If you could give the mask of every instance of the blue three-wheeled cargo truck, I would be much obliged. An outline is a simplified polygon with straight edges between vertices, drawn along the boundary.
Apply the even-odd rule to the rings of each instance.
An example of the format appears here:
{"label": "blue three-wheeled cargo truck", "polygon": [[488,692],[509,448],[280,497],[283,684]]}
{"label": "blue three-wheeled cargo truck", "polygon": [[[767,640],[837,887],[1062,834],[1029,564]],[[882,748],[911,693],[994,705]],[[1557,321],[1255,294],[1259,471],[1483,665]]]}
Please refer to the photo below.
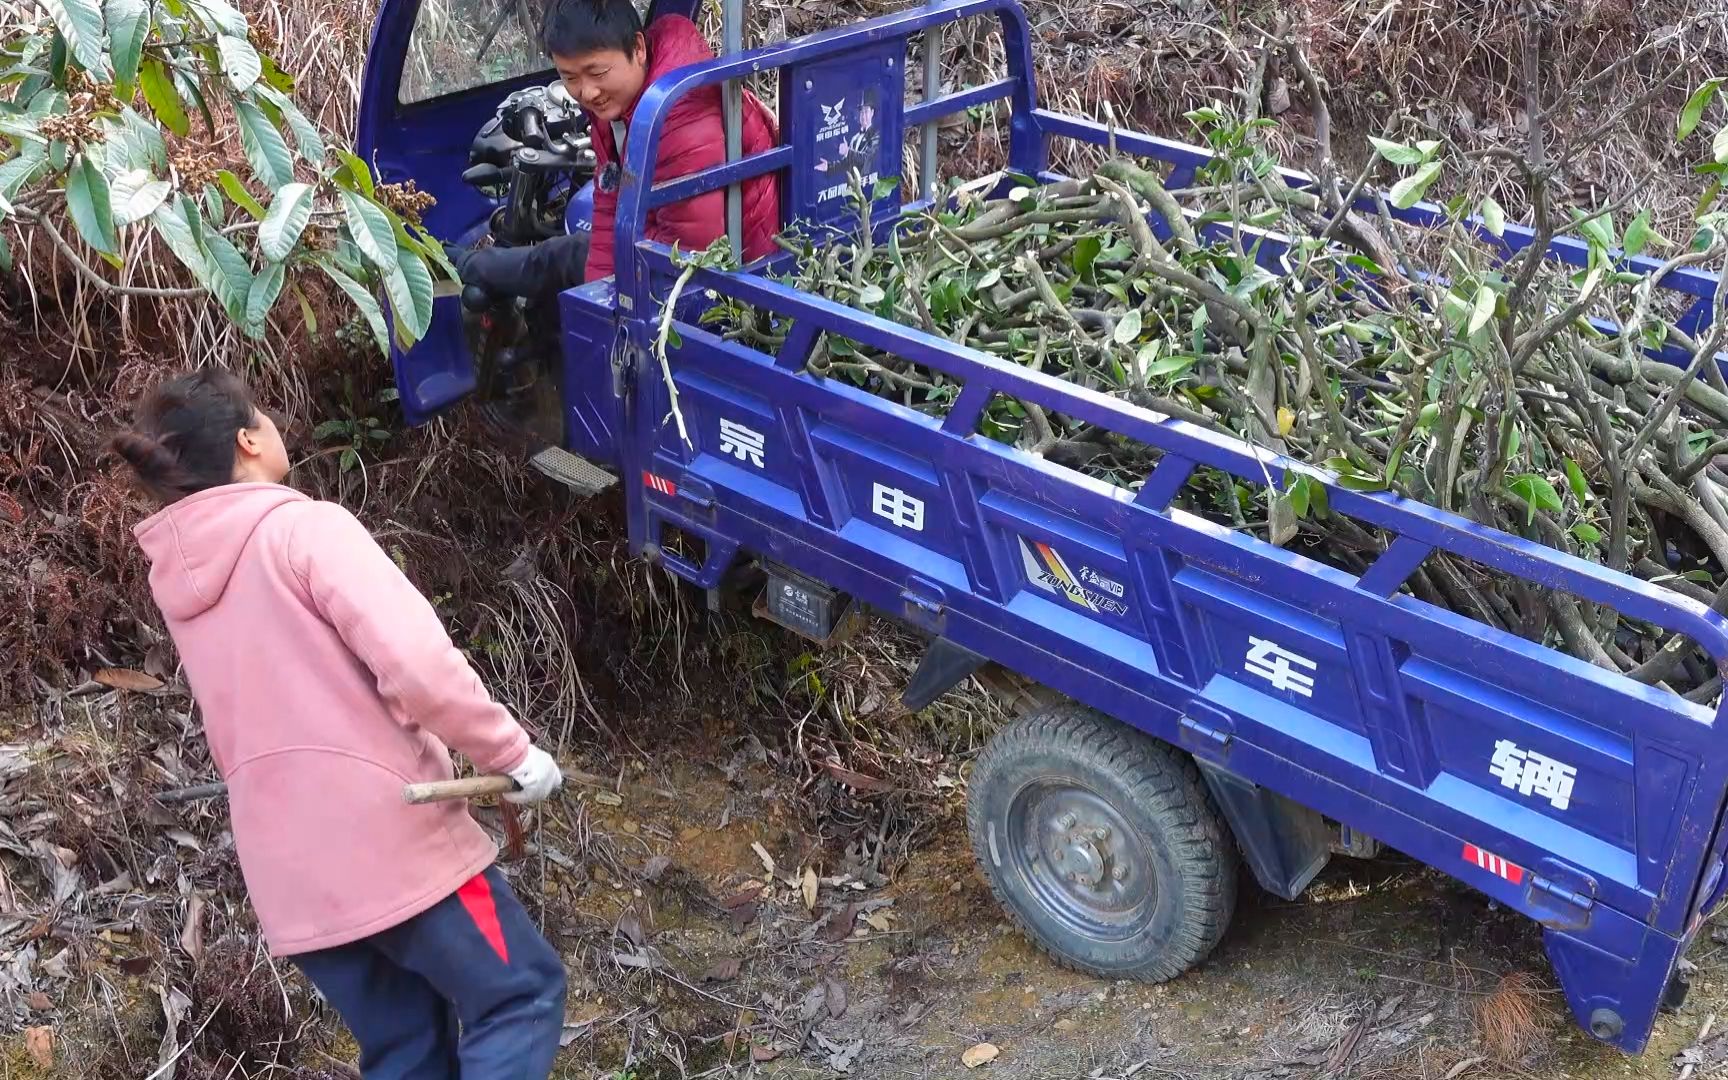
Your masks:
{"label": "blue three-wheeled cargo truck", "polygon": [[[1005,110],[1011,172],[1050,182],[1049,151],[1058,139],[1114,145],[1185,186],[1208,151],[1039,109],[1026,15],[1016,0],[943,0],[745,52],[737,47],[737,0],[722,56],[666,75],[647,88],[631,120],[619,189],[616,277],[565,290],[537,312],[474,283],[437,301],[432,332],[394,362],[405,417],[417,424],[470,397],[493,403],[528,385],[542,406],[504,412],[532,436],[534,463],[580,492],[623,481],[631,546],[713,597],[745,566],[766,578],[758,612],[820,641],[865,607],[919,629],[930,642],[904,698],[919,707],[990,663],[1048,690],[1051,704],[998,733],[973,770],[968,817],[979,866],[1013,920],[1062,962],[1098,975],[1170,979],[1203,959],[1227,928],[1240,864],[1269,892],[1294,899],[1335,851],[1369,855],[1383,843],[1441,869],[1542,924],[1551,963],[1578,1022],[1596,1038],[1635,1053],[1644,1047],[1659,1011],[1684,997],[1681,957],[1723,892],[1728,753],[1717,746],[1722,714],[1420,601],[1400,589],[1430,554],[1441,551],[1689,636],[1720,667],[1728,657],[1728,623],[1679,594],[1408,500],[1338,487],[1331,477],[1222,436],[781,284],[768,265],[696,270],[687,295],[733,299],[790,322],[777,354],[721,338],[680,307],[667,359],[689,441],[677,431],[654,339],[680,256],[644,236],[656,207],[725,188],[734,230],[738,183],[777,172],[784,220],[845,228],[857,219],[824,167],[840,150],[873,149],[864,177],[900,177],[906,151],[924,153],[917,191],[877,195],[876,227],[929,204],[937,121],[981,107]],[[387,182],[413,181],[437,198],[426,224],[448,243],[534,244],[589,225],[593,163],[580,118],[509,0],[384,0],[364,81],[358,148]],[[1388,546],[1356,576],[1176,509],[1172,500],[1201,467],[1268,484],[1295,470],[1327,485],[1331,509],[1382,531]],[[768,79],[779,109],[779,145],[712,169],[668,180],[652,174],[666,116],[684,94]],[[999,393],[1146,443],[1163,455],[1138,489],[1122,489],[976,434],[980,412]],[[839,335],[943,373],[962,388],[948,416],[937,420],[804,368],[822,334]],[[944,91],[934,69],[944,27],[987,19],[1006,48],[1005,77]],[[1681,269],[1661,285],[1696,298],[1691,320],[1707,317],[1716,278]],[[1442,209],[1423,203],[1399,215],[1417,225],[1443,221]],[[1549,256],[1582,264],[1585,247],[1562,238]],[[690,14],[696,0],[656,0],[654,12]],[[1530,232],[1506,229],[1508,251],[1533,242]]]}

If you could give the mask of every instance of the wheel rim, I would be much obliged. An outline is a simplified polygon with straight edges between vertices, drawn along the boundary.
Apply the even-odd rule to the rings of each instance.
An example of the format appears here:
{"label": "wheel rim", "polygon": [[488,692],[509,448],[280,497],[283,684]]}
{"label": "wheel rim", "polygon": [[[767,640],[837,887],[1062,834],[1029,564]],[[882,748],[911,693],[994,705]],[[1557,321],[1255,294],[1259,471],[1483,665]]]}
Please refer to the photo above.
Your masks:
{"label": "wheel rim", "polygon": [[1027,892],[1070,931],[1101,941],[1122,940],[1136,936],[1149,918],[1159,889],[1151,851],[1117,807],[1097,792],[1073,780],[1039,780],[1020,789],[1009,803],[1007,818],[1011,867]]}

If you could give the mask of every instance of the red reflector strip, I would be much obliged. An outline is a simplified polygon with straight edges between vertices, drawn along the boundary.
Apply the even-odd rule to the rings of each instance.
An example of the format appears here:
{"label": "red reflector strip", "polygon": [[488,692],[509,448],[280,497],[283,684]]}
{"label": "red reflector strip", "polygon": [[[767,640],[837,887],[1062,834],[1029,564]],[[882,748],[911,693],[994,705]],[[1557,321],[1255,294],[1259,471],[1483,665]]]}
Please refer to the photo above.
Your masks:
{"label": "red reflector strip", "polygon": [[645,470],[642,475],[644,484],[657,492],[670,496],[675,496],[677,492],[677,487],[673,482],[657,476]]}
{"label": "red reflector strip", "polygon": [[1465,861],[1489,872],[1513,884],[1520,884],[1526,872],[1523,868],[1472,844],[1466,843],[1463,846],[1463,857]]}

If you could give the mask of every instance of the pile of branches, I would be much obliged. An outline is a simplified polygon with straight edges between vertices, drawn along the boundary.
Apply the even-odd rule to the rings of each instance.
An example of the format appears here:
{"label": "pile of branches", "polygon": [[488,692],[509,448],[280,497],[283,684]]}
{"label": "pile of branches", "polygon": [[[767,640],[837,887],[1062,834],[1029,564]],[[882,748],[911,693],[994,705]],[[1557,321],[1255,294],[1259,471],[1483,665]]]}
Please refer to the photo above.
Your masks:
{"label": "pile of branches", "polygon": [[[854,190],[860,226],[847,243],[787,242],[798,258],[786,279],[795,286],[1334,472],[1344,488],[1391,491],[1663,585],[1728,611],[1728,403],[1717,355],[1723,343],[1722,300],[1697,338],[1681,330],[1682,301],[1653,283],[1683,266],[1718,271],[1728,250],[1711,194],[1687,246],[1658,237],[1642,214],[1618,229],[1624,206],[1562,214],[1544,195],[1542,174],[1532,167],[1537,243],[1508,259],[1496,241],[1506,227],[1498,204],[1469,195],[1468,164],[1448,160],[1442,142],[1375,140],[1376,158],[1353,180],[1325,174],[1302,190],[1286,184],[1256,133],[1271,121],[1238,119],[1214,107],[1189,114],[1218,156],[1181,189],[1168,189],[1159,173],[1113,158],[1086,179],[1017,187],[998,200],[949,199],[936,211],[903,216],[884,241],[871,242],[870,207],[884,192]],[[1721,679],[1690,642],[1451,557],[1434,557],[1406,585],[1419,598],[1701,701],[1715,700]],[[1182,494],[1182,507],[1359,574],[1385,546],[1379,535],[1328,509],[1324,485],[1293,475],[1285,486],[1205,472]],[[1141,484],[1158,455],[1139,442],[1001,395],[982,419],[981,433],[1127,488]],[[958,384],[943,374],[828,334],[808,367],[939,417],[957,397]],[[1460,176],[1448,226],[1418,231],[1391,217],[1431,193],[1449,165]],[[738,338],[773,349],[783,328],[736,307],[709,313]],[[1566,266],[1541,254],[1561,223],[1590,246],[1587,266]],[[1628,273],[1623,257],[1645,251],[1667,260],[1655,275]],[[1403,173],[1384,191],[1368,183],[1376,168]],[[1715,91],[1709,88],[1687,110],[1693,127]],[[1379,212],[1348,211],[1367,192]],[[1272,236],[1289,246],[1274,258],[1263,247]]]}

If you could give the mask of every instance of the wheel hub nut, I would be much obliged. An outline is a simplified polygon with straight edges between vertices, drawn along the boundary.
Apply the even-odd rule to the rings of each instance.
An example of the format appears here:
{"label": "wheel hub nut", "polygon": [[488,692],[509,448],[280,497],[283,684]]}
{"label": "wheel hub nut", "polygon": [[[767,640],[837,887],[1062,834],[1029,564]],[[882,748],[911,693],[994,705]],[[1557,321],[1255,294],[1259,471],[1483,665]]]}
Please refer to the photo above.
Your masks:
{"label": "wheel hub nut", "polygon": [[1093,889],[1106,880],[1110,872],[1107,857],[1088,840],[1083,837],[1071,837],[1069,846],[1060,850],[1057,858],[1069,868],[1064,875],[1067,880]]}
{"label": "wheel hub nut", "polygon": [[1127,876],[1127,870],[1125,866],[1118,864],[1111,869],[1111,876],[1115,881],[1120,882],[1125,880]]}
{"label": "wheel hub nut", "polygon": [[1072,829],[1076,823],[1076,817],[1071,813],[1065,813],[1060,816],[1058,820],[1059,826],[1064,829]]}
{"label": "wheel hub nut", "polygon": [[1094,829],[1092,835],[1094,840],[1101,841],[1105,841],[1109,839],[1111,832],[1107,826],[1101,826]]}

